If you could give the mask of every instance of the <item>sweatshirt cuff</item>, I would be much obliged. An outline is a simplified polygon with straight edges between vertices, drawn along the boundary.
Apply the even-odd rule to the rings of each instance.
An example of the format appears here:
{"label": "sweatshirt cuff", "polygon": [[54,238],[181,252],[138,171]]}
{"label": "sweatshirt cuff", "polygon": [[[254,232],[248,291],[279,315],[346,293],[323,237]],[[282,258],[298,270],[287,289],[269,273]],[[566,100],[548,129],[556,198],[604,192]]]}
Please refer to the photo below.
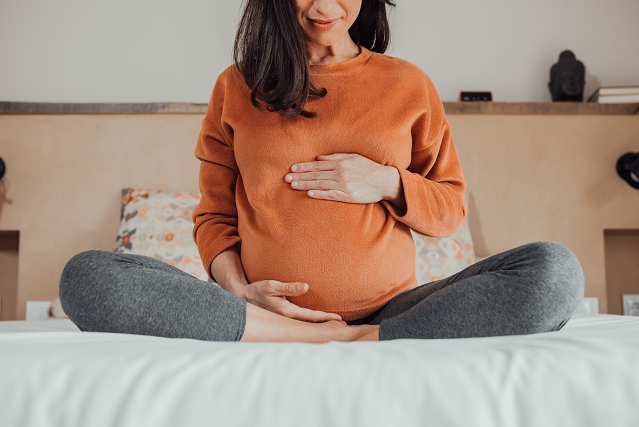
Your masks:
{"label": "sweatshirt cuff", "polygon": [[407,208],[405,212],[391,203],[389,200],[381,200],[382,205],[385,206],[393,218],[410,226],[411,219],[412,220],[419,217],[418,204],[414,203],[415,194],[415,190],[413,173],[407,170],[396,168],[398,170],[400,177],[400,185],[402,185],[404,197]]}
{"label": "sweatshirt cuff", "polygon": [[[212,237],[214,238],[199,237],[198,240],[197,245],[204,268],[207,274],[213,281],[217,283],[215,278],[212,275],[210,269],[212,261],[222,252],[241,242],[241,238],[238,236],[227,236],[223,237]],[[199,229],[201,234],[204,230]]]}

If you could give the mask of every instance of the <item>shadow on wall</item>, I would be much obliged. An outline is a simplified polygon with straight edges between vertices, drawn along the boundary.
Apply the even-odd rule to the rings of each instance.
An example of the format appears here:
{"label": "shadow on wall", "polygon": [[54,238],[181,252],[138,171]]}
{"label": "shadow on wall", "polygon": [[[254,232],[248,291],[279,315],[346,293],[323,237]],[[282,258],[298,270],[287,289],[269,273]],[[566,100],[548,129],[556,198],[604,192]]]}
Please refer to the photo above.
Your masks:
{"label": "shadow on wall", "polygon": [[8,198],[7,193],[8,195],[9,185],[6,178],[0,180],[0,219],[2,218],[2,214],[3,208],[5,204],[11,204],[12,200]]}
{"label": "shadow on wall", "polygon": [[491,255],[487,249],[484,237],[481,228],[480,216],[476,204],[475,198],[473,193],[469,191],[468,200],[468,207],[469,225],[474,247],[475,255],[481,257],[487,257]]}
{"label": "shadow on wall", "polygon": [[584,93],[583,92],[584,97],[584,101],[587,101],[590,96],[600,87],[600,82],[599,78],[589,73],[587,66],[586,71]]}

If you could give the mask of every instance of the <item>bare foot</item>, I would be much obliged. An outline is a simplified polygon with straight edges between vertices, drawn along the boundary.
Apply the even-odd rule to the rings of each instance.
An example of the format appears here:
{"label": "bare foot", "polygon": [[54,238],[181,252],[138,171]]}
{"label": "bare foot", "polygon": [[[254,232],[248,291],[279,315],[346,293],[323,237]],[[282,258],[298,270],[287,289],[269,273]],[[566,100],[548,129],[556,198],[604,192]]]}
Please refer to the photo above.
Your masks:
{"label": "bare foot", "polygon": [[323,343],[331,341],[349,342],[361,339],[374,340],[379,327],[374,325],[364,325],[350,326],[342,321],[334,320],[318,323],[307,322],[288,318],[261,308],[248,302],[245,330],[240,341],[247,342],[296,342]]}
{"label": "bare foot", "polygon": [[356,339],[355,341],[379,341],[379,325],[366,325],[368,326],[372,326],[375,328],[368,333]]}
{"label": "bare foot", "polygon": [[346,342],[366,340],[373,341],[376,336],[378,341],[378,335],[379,325],[354,325],[350,326],[345,324],[344,322],[336,321],[329,321],[322,323],[327,330],[327,340]]}

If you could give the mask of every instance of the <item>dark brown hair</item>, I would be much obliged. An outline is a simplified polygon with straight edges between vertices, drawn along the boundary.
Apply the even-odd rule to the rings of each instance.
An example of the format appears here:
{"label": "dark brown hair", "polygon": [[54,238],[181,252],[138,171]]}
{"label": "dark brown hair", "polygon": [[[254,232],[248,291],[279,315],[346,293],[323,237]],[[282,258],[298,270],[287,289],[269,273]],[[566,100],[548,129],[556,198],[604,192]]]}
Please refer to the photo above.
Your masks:
{"label": "dark brown hair", "polygon": [[[237,69],[244,79],[251,92],[251,103],[260,111],[264,111],[258,100],[267,103],[267,111],[278,112],[283,116],[292,117],[299,115],[310,118],[316,114],[302,110],[309,98],[320,99],[327,95],[326,88],[319,90],[311,81],[309,55],[304,39],[304,35],[296,16],[293,0],[243,0],[245,6],[238,26],[233,49],[233,60]],[[396,7],[393,0],[363,0],[358,17],[348,31],[354,42],[374,52],[385,53],[390,41],[390,27],[387,16],[386,6]]]}

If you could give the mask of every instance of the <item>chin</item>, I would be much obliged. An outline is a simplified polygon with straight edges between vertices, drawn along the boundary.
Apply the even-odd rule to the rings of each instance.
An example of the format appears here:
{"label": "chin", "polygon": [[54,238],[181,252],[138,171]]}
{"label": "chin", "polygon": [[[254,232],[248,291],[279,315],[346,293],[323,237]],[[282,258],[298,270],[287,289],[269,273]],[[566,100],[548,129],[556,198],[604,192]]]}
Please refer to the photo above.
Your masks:
{"label": "chin", "polygon": [[327,47],[332,45],[336,43],[340,39],[337,37],[328,37],[324,36],[326,37],[309,37],[309,40],[315,44],[325,46]]}

